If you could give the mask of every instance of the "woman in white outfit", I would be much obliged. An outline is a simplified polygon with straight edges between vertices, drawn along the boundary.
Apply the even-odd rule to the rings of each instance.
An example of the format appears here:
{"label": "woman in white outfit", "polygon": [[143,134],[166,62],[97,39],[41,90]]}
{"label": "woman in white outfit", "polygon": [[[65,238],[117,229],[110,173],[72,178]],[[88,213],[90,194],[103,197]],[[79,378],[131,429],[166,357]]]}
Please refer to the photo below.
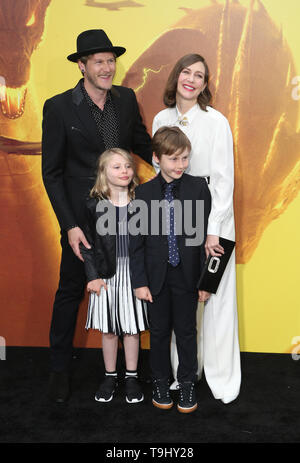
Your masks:
{"label": "woman in white outfit", "polygon": [[[233,204],[234,170],[232,135],[228,121],[221,113],[209,106],[211,95],[208,87],[209,73],[205,60],[198,54],[189,54],[181,58],[174,67],[169,77],[164,94],[164,102],[167,107],[156,115],[153,122],[153,135],[160,126],[179,126],[190,140],[192,145],[190,164],[187,172],[193,175],[207,177],[212,197],[212,206],[208,224],[207,239],[205,245],[206,254],[219,255],[224,251],[219,242],[220,236],[231,240],[235,239]],[[203,366],[206,379],[214,397],[228,403],[234,400],[239,394],[241,380],[236,293],[235,256],[233,251],[217,292],[211,295],[203,310],[199,307],[198,325],[199,377]],[[175,380],[178,362],[174,333],[171,344],[171,354],[173,373]]]}

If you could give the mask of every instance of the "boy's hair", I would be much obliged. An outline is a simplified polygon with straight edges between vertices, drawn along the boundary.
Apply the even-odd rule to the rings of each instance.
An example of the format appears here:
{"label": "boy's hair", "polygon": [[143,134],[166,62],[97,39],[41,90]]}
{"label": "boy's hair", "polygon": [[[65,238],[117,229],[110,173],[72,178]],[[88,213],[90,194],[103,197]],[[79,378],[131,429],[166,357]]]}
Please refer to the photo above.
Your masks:
{"label": "boy's hair", "polygon": [[162,155],[171,155],[177,152],[179,154],[183,152],[187,149],[190,153],[191,149],[191,144],[188,138],[182,131],[182,130],[175,126],[171,127],[164,126],[159,128],[153,137],[152,142],[152,147],[155,154],[160,160]]}
{"label": "boy's hair", "polygon": [[126,151],[120,148],[113,148],[105,151],[99,156],[97,167],[97,171],[96,180],[94,185],[90,192],[90,196],[100,199],[109,199],[110,195],[109,187],[107,181],[106,170],[107,164],[110,158],[115,154],[120,155],[128,161],[132,168],[134,173],[132,180],[128,186],[128,191],[130,199],[134,199],[134,191],[136,187],[139,183],[139,179],[137,175],[134,159],[132,155]]}

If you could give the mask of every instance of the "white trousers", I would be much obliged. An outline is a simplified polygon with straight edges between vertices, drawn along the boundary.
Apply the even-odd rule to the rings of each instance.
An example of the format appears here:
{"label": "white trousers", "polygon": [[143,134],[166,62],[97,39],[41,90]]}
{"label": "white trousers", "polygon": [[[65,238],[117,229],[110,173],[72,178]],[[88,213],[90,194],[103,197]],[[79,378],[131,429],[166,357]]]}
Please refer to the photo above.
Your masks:
{"label": "white trousers", "polygon": [[[234,250],[224,273],[216,295],[212,294],[207,303],[198,303],[197,320],[198,342],[198,377],[200,378],[204,368],[206,380],[214,397],[221,400],[225,403],[233,401],[239,394],[241,381],[240,352],[238,334],[238,324],[236,294],[235,255]],[[175,335],[173,331],[171,342],[171,360],[173,375],[176,380],[177,377],[178,358]]]}

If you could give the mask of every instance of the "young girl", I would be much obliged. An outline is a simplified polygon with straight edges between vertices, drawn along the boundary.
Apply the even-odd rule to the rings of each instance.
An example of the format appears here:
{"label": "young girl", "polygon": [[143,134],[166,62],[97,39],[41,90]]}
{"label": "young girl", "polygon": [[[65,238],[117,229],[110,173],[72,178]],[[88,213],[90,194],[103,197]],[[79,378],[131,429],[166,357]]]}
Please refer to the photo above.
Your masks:
{"label": "young girl", "polygon": [[99,158],[97,177],[95,184],[90,193],[90,197],[87,201],[87,216],[85,230],[87,240],[91,246],[90,250],[81,244],[81,250],[88,282],[87,290],[90,294],[86,327],[102,331],[102,346],[105,369],[105,377],[95,396],[95,400],[102,402],[108,402],[112,400],[117,386],[117,376],[116,367],[119,335],[123,337],[126,367],[125,383],[126,387],[126,402],[131,403],[141,402],[144,397],[137,379],[137,368],[139,348],[139,332],[148,329],[147,311],[146,303],[135,297],[130,282],[128,249],[129,241],[127,223],[128,207],[130,200],[134,198],[134,190],[138,183],[137,177],[132,156],[124,150],[117,148],[106,150]]}

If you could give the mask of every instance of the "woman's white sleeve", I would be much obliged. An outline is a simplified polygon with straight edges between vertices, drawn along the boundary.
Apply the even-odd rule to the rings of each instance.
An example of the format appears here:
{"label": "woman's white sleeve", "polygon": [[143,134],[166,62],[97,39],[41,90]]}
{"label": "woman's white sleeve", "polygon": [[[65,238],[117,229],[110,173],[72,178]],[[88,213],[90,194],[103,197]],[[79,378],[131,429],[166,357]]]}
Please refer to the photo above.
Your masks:
{"label": "woman's white sleeve", "polygon": [[233,200],[234,178],[233,140],[231,131],[227,118],[223,117],[217,121],[217,128],[214,139],[212,151],[210,159],[211,164],[210,169],[210,186],[212,201],[211,211],[209,217],[207,234],[220,236],[222,224],[229,216],[233,214]]}

